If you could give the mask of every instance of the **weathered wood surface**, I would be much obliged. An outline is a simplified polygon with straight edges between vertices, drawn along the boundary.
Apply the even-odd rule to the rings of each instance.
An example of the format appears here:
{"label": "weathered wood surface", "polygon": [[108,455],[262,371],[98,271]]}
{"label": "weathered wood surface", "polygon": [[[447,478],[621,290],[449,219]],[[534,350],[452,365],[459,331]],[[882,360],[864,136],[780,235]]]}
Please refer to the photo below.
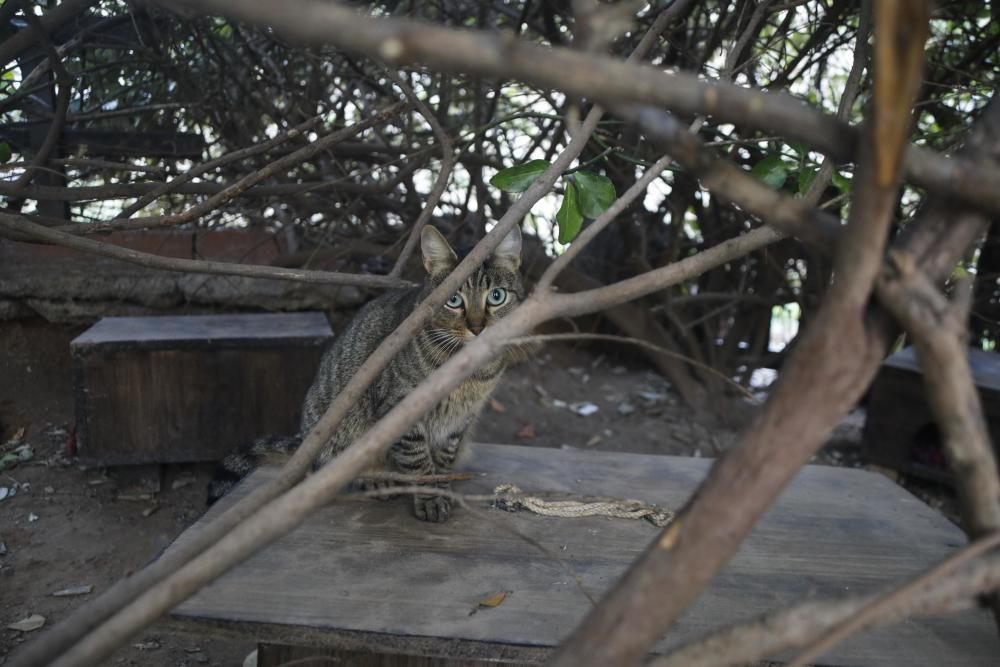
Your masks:
{"label": "weathered wood surface", "polygon": [[113,465],[218,460],[239,446],[265,435],[285,435],[297,432],[303,399],[312,381],[325,346],[333,337],[324,315],[318,313],[106,318],[71,342],[76,406],[78,456],[90,464]]}
{"label": "weathered wood surface", "polygon": [[[180,628],[215,628],[251,633],[260,641],[465,659],[487,658],[537,663],[575,626],[590,604],[564,566],[511,533],[513,529],[538,541],[576,573],[584,589],[596,597],[609,587],[658,531],[646,522],[598,518],[563,519],[485,509],[487,520],[459,508],[445,525],[424,524],[412,518],[407,499],[391,501],[344,501],[324,508],[291,534],[249,559],[176,609],[170,617]],[[657,647],[657,652],[710,631],[812,597],[862,594],[915,575],[965,542],[960,529],[884,477],[864,471],[813,466],[804,469],[700,600]],[[457,485],[465,494],[491,493],[495,485],[514,482],[526,491],[553,491],[635,498],[677,509],[706,474],[709,460],[475,444],[466,450],[460,467],[488,473],[486,477]],[[856,636],[838,646],[821,661],[824,665],[929,667],[995,665],[1000,646],[985,612],[971,612],[940,619],[917,621]],[[178,539],[189,539],[213,517],[276,473],[262,468]],[[501,589],[509,594],[500,606],[471,613],[483,598]]]}
{"label": "weathered wood surface", "polygon": [[523,663],[502,662],[481,660],[434,658],[421,656],[354,651],[324,647],[305,647],[263,643],[258,646],[257,667],[284,667],[291,665],[298,667],[327,667],[332,664],[341,667],[517,667]]}
{"label": "weathered wood surface", "polygon": [[286,345],[291,343],[324,344],[330,338],[331,332],[327,319],[322,313],[271,313],[146,317],[105,317],[74,340],[71,345],[76,349],[97,345],[122,344],[129,348],[148,347],[160,349],[175,348],[179,344],[187,343],[204,347],[213,344],[230,343],[254,348],[270,344]]}

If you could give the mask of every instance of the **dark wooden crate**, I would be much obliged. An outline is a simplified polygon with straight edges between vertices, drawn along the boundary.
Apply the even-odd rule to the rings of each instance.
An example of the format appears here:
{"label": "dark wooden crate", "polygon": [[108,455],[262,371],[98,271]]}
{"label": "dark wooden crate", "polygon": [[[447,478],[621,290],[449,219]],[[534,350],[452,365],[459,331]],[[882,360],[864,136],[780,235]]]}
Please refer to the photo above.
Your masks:
{"label": "dark wooden crate", "polygon": [[327,319],[319,313],[104,318],[71,342],[76,408],[78,455],[85,463],[107,465],[215,460],[260,435],[294,433],[298,427],[302,401],[314,376],[325,344],[333,337]]}
{"label": "dark wooden crate", "polygon": [[[917,362],[915,351],[910,347],[890,356],[884,361],[871,389],[864,435],[864,447],[868,458],[871,462],[927,479],[950,483],[954,480],[946,463],[933,413],[926,400],[924,379]],[[994,447],[1000,442],[1000,355],[970,347],[968,357]]]}

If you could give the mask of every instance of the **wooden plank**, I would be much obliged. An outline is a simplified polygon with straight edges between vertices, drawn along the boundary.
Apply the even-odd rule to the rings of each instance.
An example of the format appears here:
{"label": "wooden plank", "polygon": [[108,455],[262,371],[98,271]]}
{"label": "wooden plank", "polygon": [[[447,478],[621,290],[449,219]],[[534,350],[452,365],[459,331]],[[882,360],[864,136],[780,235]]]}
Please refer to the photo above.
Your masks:
{"label": "wooden plank", "polygon": [[256,346],[273,342],[281,344],[318,339],[320,343],[326,342],[332,334],[326,316],[317,312],[273,313],[147,317],[110,317],[104,318],[73,341],[71,345],[77,347],[122,343],[132,346],[147,344],[173,347],[176,343],[246,343]]}
{"label": "wooden plank", "polygon": [[286,646],[278,644],[263,643],[258,646],[257,667],[282,667],[291,663],[299,667],[326,667],[332,664],[342,667],[518,667],[519,663],[478,660],[458,660],[386,653],[378,653],[328,648],[292,646]]}
{"label": "wooden plank", "polygon": [[[247,632],[264,641],[441,657],[540,662],[580,619],[591,605],[576,583],[596,598],[609,588],[658,531],[648,523],[604,518],[567,519],[485,510],[486,519],[459,508],[446,525],[426,524],[413,520],[407,499],[395,501],[346,501],[323,508],[298,529],[248,560],[173,611],[172,618],[183,627],[202,626]],[[795,480],[704,595],[657,647],[657,652],[726,625],[745,620],[807,598],[867,593],[916,574],[964,544],[962,532],[913,496],[881,476],[856,470],[808,466]],[[490,493],[497,484],[514,483],[525,489],[637,498],[678,509],[708,471],[708,460],[477,444],[468,447],[460,467],[489,473],[459,487],[464,493]],[[994,666],[998,642],[985,612],[970,612],[940,619],[916,621],[855,636],[824,657],[823,665]],[[188,540],[212,518],[276,473],[262,468],[177,540]],[[500,589],[509,593],[501,606],[472,613],[480,599]],[[510,531],[517,531],[543,544],[550,554],[541,553]]]}

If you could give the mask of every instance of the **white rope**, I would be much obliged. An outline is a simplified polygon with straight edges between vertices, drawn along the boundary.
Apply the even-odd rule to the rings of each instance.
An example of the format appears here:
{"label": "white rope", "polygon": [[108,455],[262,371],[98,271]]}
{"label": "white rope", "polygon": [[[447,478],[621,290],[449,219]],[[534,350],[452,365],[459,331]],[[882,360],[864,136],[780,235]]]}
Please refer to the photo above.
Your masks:
{"label": "white rope", "polygon": [[631,499],[596,498],[576,497],[564,495],[558,500],[549,500],[525,493],[518,487],[512,484],[502,484],[494,489],[494,507],[511,512],[525,510],[541,515],[571,518],[589,516],[603,516],[636,520],[644,519],[656,526],[661,527],[668,525],[674,518],[674,513],[668,509]]}

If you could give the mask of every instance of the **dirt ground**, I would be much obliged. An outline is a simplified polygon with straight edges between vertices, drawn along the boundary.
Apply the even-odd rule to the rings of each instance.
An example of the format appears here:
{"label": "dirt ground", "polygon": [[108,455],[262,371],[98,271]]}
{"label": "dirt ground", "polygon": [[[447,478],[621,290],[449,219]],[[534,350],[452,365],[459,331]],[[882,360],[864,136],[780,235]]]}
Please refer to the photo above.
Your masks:
{"label": "dirt ground", "polygon": [[[134,495],[118,470],[84,469],[65,454],[74,422],[68,344],[83,329],[14,323],[0,324],[0,455],[31,446],[31,459],[0,473],[0,495],[9,494],[0,501],[0,666],[21,643],[43,638],[47,628],[64,618],[74,607],[149,562],[204,511],[205,486],[212,472],[209,465],[165,465],[161,491],[151,498]],[[725,423],[714,415],[694,414],[679,404],[665,381],[634,362],[629,365],[592,347],[585,351],[566,346],[544,348],[533,361],[511,369],[483,417],[475,439],[535,446],[590,448],[615,451],[712,457],[729,447],[754,408],[746,403],[735,403],[724,410]],[[217,640],[171,634],[154,626],[117,653],[108,664],[165,667],[193,665],[240,665],[254,646],[251,641]],[[841,428],[837,440],[820,455],[818,462],[846,465],[862,465],[858,447],[860,424],[856,418]],[[6,627],[36,614],[45,617],[45,626],[27,633]],[[68,589],[71,595],[52,595]]]}

